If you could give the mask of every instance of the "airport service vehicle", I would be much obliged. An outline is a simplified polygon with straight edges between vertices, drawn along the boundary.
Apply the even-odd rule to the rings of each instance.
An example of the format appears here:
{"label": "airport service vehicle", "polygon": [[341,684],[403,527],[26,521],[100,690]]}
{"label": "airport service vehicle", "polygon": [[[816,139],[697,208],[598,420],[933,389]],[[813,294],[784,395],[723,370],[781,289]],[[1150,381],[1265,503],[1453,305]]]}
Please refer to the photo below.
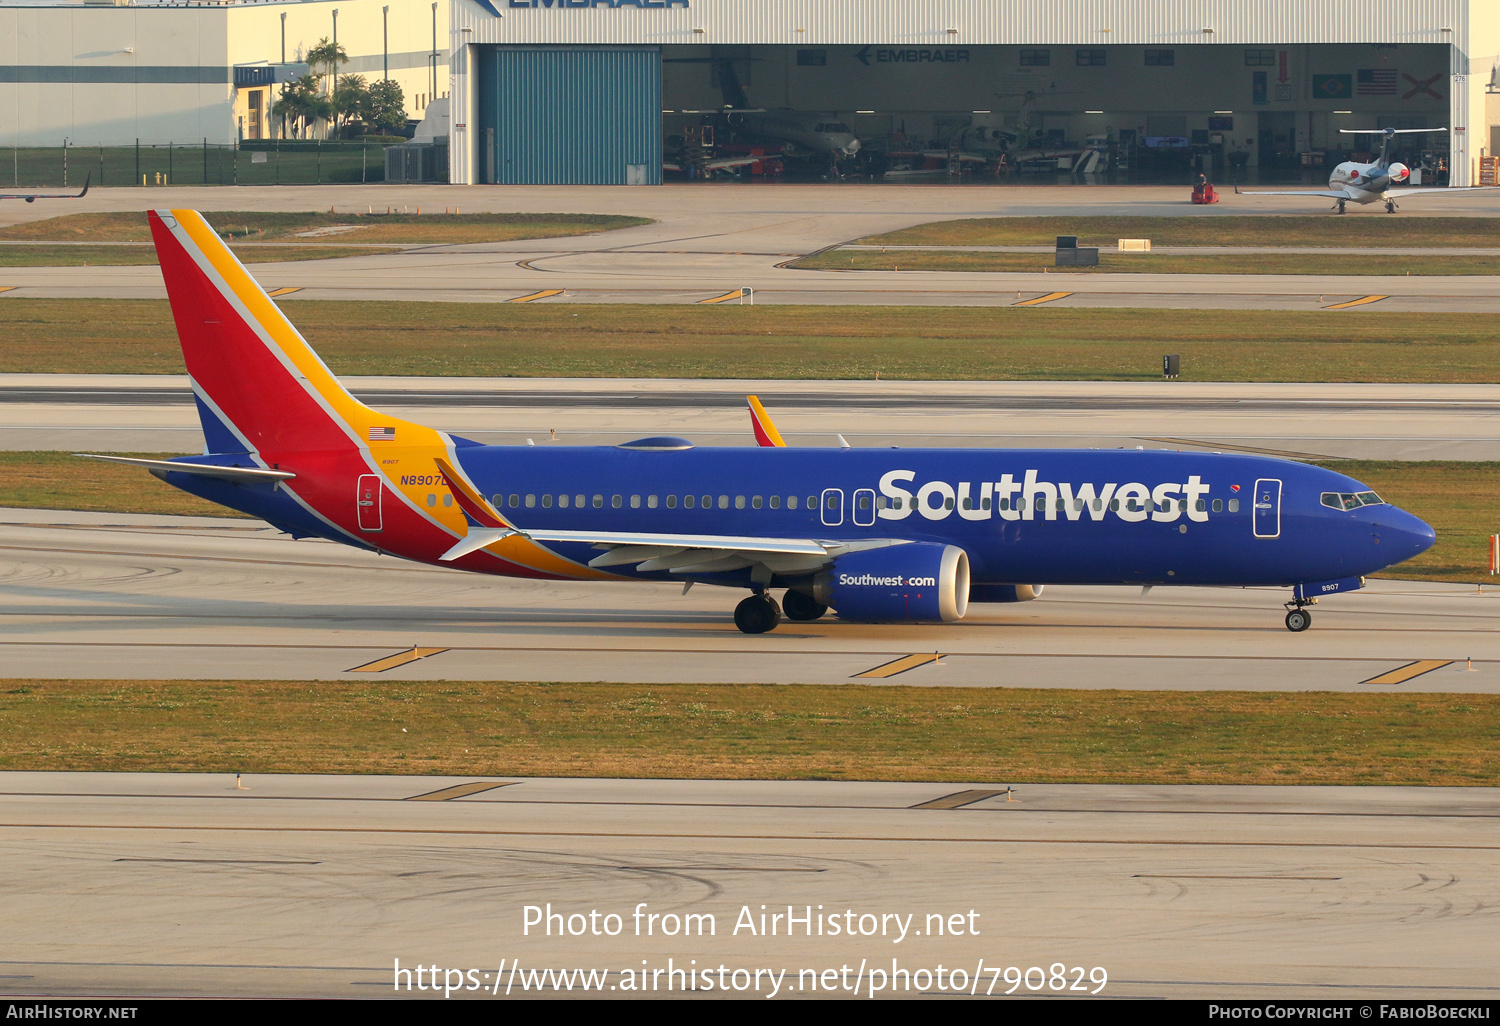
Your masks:
{"label": "airport service vehicle", "polygon": [[[1343,162],[1336,166],[1330,176],[1328,190],[1244,191],[1243,195],[1295,195],[1333,198],[1338,214],[1345,214],[1347,202],[1365,205],[1383,201],[1388,214],[1398,210],[1392,188],[1406,183],[1410,177],[1410,169],[1402,163],[1388,161],[1389,147],[1397,134],[1445,132],[1448,128],[1428,129],[1386,129],[1375,130],[1340,130],[1341,134],[1378,135],[1382,137],[1380,154],[1373,163]],[[1495,191],[1493,187],[1447,187],[1440,189],[1404,191],[1403,199],[1472,191]]]}
{"label": "airport service vehicle", "polygon": [[144,466],[170,485],[258,517],[297,537],[315,536],[434,565],[482,573],[553,580],[664,581],[721,585],[749,592],[734,612],[744,633],[771,631],[782,619],[815,620],[832,609],[841,620],[873,622],[959,620],[972,602],[1016,602],[1038,597],[1044,584],[1283,586],[1293,589],[1285,624],[1299,632],[1311,622],[1306,608],[1320,596],[1357,589],[1364,575],[1410,558],[1434,544],[1433,529],[1345,475],[1314,466],[1257,456],[1175,451],[796,448],[786,446],[758,401],[750,401],[757,447],[708,449],[669,435],[591,447],[483,445],[368,408],[348,393],[198,212],[160,209],[148,215],[207,444],[206,454],[163,460],[99,457]]}

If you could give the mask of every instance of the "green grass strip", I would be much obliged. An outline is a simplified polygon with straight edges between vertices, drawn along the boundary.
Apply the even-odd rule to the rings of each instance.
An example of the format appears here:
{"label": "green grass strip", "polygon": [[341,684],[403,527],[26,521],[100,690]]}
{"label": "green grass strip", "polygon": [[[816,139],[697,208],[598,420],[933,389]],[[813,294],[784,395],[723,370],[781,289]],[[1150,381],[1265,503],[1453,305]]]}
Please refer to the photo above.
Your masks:
{"label": "green grass strip", "polygon": [[[1372,275],[1417,276],[1435,275],[1464,276],[1500,274],[1500,260],[1493,256],[1445,256],[1374,253],[1340,256],[1299,253],[1197,254],[1121,253],[1101,248],[1099,265],[1091,267],[1055,267],[1052,252],[1039,253],[900,250],[830,250],[791,263],[793,267],[817,270],[949,271],[1049,273],[1059,278],[1049,286],[1065,291],[1069,275],[1111,273],[1368,276]],[[1365,292],[1375,287],[1369,284],[1350,283],[1349,288]]]}
{"label": "green grass strip", "polygon": [[402,774],[1189,784],[1500,785],[1500,696],[1484,695],[984,689],[785,685],[659,685],[349,681],[0,681],[0,719],[8,725],[0,770]]}
{"label": "green grass strip", "polygon": [[[582,235],[652,223],[650,218],[616,215],[535,213],[449,214],[431,210],[427,213],[222,211],[204,210],[203,215],[220,234],[233,241],[286,241],[297,244],[336,241],[368,243],[455,244]],[[0,240],[51,241],[152,241],[144,211],[70,214],[0,228]],[[353,230],[319,238],[303,236],[298,233],[353,225]],[[154,252],[147,262],[155,263]]]}
{"label": "green grass strip", "polygon": [[1346,249],[1436,247],[1500,248],[1500,218],[1480,217],[1363,215],[1320,216],[1319,200],[1309,199],[1308,214],[1279,216],[1229,215],[1212,212],[1190,216],[1123,216],[972,218],[933,222],[857,240],[860,244],[941,246],[964,245],[1052,245],[1058,235],[1077,235],[1080,246],[1115,246],[1119,238],[1150,239],[1154,245],[1195,246],[1313,246]]}
{"label": "green grass strip", "polygon": [[[527,304],[285,300],[282,307],[336,373],[396,375],[820,379],[949,380],[1159,380],[1162,353],[1181,353],[1184,381],[1500,382],[1500,323],[1491,314],[1386,312],[1373,320],[1360,311],[1175,310],[1105,309]],[[168,304],[162,300],[36,299],[8,292],[0,297],[0,372],[184,373]]]}

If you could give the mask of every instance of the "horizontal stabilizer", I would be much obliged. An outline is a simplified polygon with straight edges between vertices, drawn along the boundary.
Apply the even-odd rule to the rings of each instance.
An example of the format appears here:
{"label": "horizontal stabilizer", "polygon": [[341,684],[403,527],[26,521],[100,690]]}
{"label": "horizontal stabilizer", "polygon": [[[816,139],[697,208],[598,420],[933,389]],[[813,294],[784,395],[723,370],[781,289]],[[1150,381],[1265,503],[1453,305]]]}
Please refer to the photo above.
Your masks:
{"label": "horizontal stabilizer", "polygon": [[232,467],[172,461],[105,455],[75,453],[74,456],[143,467],[155,473],[172,472],[215,478],[236,482],[273,482],[295,478],[296,474],[285,471],[256,468]]}
{"label": "horizontal stabilizer", "polygon": [[469,532],[452,547],[439,557],[441,561],[452,561],[479,550],[506,538],[520,533],[507,528],[472,527]]}

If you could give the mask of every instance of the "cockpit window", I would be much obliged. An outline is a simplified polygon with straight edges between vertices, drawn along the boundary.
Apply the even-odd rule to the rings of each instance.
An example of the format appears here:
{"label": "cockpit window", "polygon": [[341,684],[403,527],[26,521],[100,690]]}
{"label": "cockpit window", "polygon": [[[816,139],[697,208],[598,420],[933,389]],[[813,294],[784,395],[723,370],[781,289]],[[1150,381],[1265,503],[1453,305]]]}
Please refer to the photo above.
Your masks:
{"label": "cockpit window", "polygon": [[830,122],[816,126],[819,132],[831,133],[850,134],[850,130],[844,123],[836,122]]}
{"label": "cockpit window", "polygon": [[1380,504],[1384,501],[1372,490],[1359,493],[1344,493],[1326,492],[1321,495],[1321,505],[1340,510],[1352,510],[1364,505]]}

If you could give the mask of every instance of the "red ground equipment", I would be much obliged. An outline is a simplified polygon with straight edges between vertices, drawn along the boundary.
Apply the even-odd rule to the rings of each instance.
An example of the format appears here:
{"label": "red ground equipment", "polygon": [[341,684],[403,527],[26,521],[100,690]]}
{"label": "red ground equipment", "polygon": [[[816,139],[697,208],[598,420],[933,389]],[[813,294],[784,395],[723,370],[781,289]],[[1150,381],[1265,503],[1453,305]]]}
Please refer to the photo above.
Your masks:
{"label": "red ground equipment", "polygon": [[1210,204],[1219,202],[1219,198],[1215,187],[1200,176],[1199,181],[1193,186],[1191,200],[1192,204]]}

